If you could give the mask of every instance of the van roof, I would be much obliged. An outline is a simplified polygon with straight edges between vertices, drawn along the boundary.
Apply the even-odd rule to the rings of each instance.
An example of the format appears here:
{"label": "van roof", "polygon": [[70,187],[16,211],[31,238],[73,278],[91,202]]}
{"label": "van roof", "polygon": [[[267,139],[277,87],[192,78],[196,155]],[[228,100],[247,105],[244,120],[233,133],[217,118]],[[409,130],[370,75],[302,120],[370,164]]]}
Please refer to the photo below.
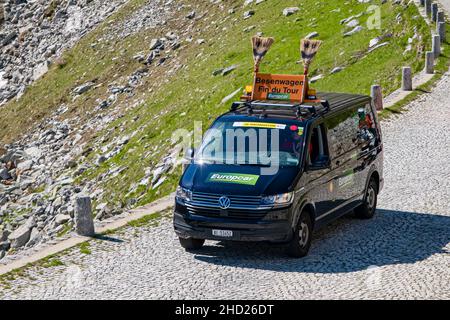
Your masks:
{"label": "van roof", "polygon": [[295,119],[301,117],[307,119],[325,115],[331,112],[335,111],[359,104],[366,103],[371,101],[371,96],[345,93],[319,92],[318,91],[317,96],[323,102],[319,103],[295,103],[287,101],[270,100],[260,101],[243,101],[234,103],[230,111],[225,115],[244,115],[263,116],[266,118],[280,118]]}

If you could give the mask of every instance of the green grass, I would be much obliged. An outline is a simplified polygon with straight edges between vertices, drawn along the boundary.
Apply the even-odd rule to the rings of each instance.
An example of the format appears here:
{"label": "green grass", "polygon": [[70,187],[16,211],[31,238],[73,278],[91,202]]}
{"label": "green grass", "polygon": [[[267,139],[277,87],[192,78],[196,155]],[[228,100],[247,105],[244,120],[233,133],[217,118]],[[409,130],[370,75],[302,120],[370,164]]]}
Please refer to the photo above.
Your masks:
{"label": "green grass", "polygon": [[27,277],[31,280],[34,279],[30,276],[29,276],[27,271],[33,268],[51,268],[61,266],[65,264],[58,258],[68,252],[66,250],[61,253],[50,255],[40,260],[33,263],[28,264],[23,267],[15,269],[7,273],[0,276],[0,288],[7,289],[11,289],[11,282],[19,278]]}
{"label": "green grass", "polygon": [[128,222],[127,226],[138,228],[138,227],[142,227],[151,224],[153,224],[155,221],[156,220],[161,218],[161,213],[155,213],[153,214],[147,215],[139,219],[132,221]]}
{"label": "green grass", "polygon": [[61,237],[65,235],[72,230],[73,224],[74,223],[67,223],[63,226],[65,227],[59,232],[58,231],[57,237]]}
{"label": "green grass", "polygon": [[80,253],[87,255],[91,254],[90,245],[90,243],[86,241],[79,245]]}
{"label": "green grass", "polygon": [[[424,52],[430,49],[431,42],[429,26],[420,17],[416,7],[412,5],[405,9],[390,2],[381,5],[381,1],[373,1],[381,6],[381,30],[366,30],[367,14],[358,19],[365,29],[361,32],[345,39],[342,35],[346,29],[339,23],[342,19],[364,12],[370,4],[361,4],[354,0],[344,2],[336,0],[326,2],[282,0],[266,1],[254,7],[256,14],[248,20],[243,19],[243,12],[249,8],[242,8],[242,0],[224,1],[225,9],[202,0],[181,0],[186,6],[163,26],[141,32],[120,41],[98,42],[108,31],[108,26],[122,20],[142,4],[145,0],[132,0],[97,29],[83,39],[63,56],[65,64],[53,66],[48,74],[28,90],[19,102],[12,101],[4,107],[0,130],[0,141],[7,142],[16,137],[64,103],[70,108],[66,116],[78,115],[82,119],[89,118],[98,98],[105,99],[108,95],[106,86],[112,81],[119,83],[141,66],[131,58],[138,52],[147,52],[150,39],[163,35],[169,31],[187,29],[190,22],[183,17],[192,10],[208,13],[188,31],[195,41],[184,44],[163,66],[151,67],[151,74],[145,81],[144,85],[136,90],[134,99],[123,97],[117,102],[127,107],[137,99],[144,101],[134,108],[124,109],[120,117],[101,133],[85,132],[83,141],[88,141],[93,150],[83,162],[95,163],[103,136],[108,136],[108,142],[118,136],[135,134],[119,154],[101,165],[93,167],[77,179],[77,183],[93,180],[114,167],[122,166],[127,169],[115,178],[102,180],[96,184],[106,190],[105,199],[96,199],[97,204],[106,201],[113,206],[126,207],[130,198],[138,199],[137,205],[145,204],[173,192],[181,173],[180,166],[167,175],[167,179],[157,190],[147,186],[132,187],[144,177],[145,168],[153,167],[172,149],[171,137],[173,132],[181,127],[192,131],[194,121],[202,121],[204,130],[220,114],[227,110],[229,105],[220,103],[224,97],[252,82],[252,62],[250,38],[256,31],[274,37],[276,41],[263,62],[260,71],[278,73],[299,73],[303,68],[295,62],[299,59],[299,40],[310,32],[317,31],[324,42],[310,71],[312,76],[322,74],[327,76],[313,85],[319,90],[369,94],[371,84],[381,84],[386,95],[400,86],[401,67],[409,64],[415,73],[423,68]],[[71,92],[74,87],[88,81],[101,85],[72,102]],[[370,39],[392,33],[388,45],[368,54],[367,50]],[[420,36],[410,53],[402,55],[409,39],[414,33],[414,25]],[[213,71],[235,64],[239,67],[227,76],[212,76]],[[300,12],[288,17],[282,16],[282,10],[290,6],[300,6]],[[330,71],[337,66],[346,67],[343,71],[330,76]],[[256,26],[250,33],[242,31],[249,26]],[[177,65],[183,66],[174,73],[168,72]],[[204,38],[205,44],[197,44],[195,39]],[[228,8],[236,8],[235,14],[228,14]],[[396,21],[396,15],[403,17],[401,24]],[[341,12],[331,12],[339,7]]]}
{"label": "green grass", "polygon": [[[139,198],[138,206],[150,202],[173,191],[181,173],[179,168],[171,174],[161,187],[156,190],[141,186],[135,190],[130,190],[131,185],[143,178],[145,166],[154,166],[172,147],[170,140],[172,134],[178,127],[192,130],[194,121],[202,121],[205,128],[221,113],[230,106],[219,104],[224,97],[252,81],[252,58],[249,38],[251,34],[243,32],[244,28],[255,24],[255,30],[274,37],[276,41],[262,65],[261,70],[265,72],[282,73],[298,73],[302,68],[295,63],[299,58],[299,39],[312,31],[317,31],[324,43],[311,70],[312,75],[325,74],[326,78],[313,85],[319,90],[369,94],[371,84],[381,84],[387,94],[400,86],[401,66],[410,65],[415,73],[423,68],[423,56],[416,49],[426,50],[430,41],[429,28],[421,19],[411,20],[418,14],[416,6],[411,6],[404,10],[397,6],[393,8],[390,2],[382,6],[382,30],[365,30],[347,39],[342,36],[343,26],[339,23],[341,19],[365,11],[368,5],[352,2],[351,6],[339,5],[337,0],[319,4],[315,1],[303,1],[301,11],[313,13],[313,17],[299,14],[284,18],[281,13],[283,8],[292,5],[298,5],[297,1],[272,1],[263,3],[255,7],[256,15],[248,20],[242,20],[242,9],[231,17],[212,7],[207,16],[213,16],[217,23],[215,27],[208,21],[202,21],[200,25],[206,33],[217,34],[217,36],[206,38],[206,45],[195,45],[184,50],[186,65],[169,84],[154,92],[144,103],[111,125],[118,128],[122,122],[128,123],[121,134],[137,133],[127,146],[116,156],[95,169],[87,171],[82,179],[93,179],[108,170],[112,166],[126,166],[127,170],[118,177],[107,182],[104,186],[108,191],[108,200],[119,206],[124,206],[129,198]],[[369,39],[392,32],[389,45],[367,54]],[[413,37],[413,24],[422,36],[422,40],[416,43],[411,53],[403,55],[409,37]],[[240,66],[228,76],[212,76],[213,70],[234,64]],[[343,71],[333,75],[328,74],[335,66],[345,66]],[[395,19],[398,13],[403,17],[403,23],[398,24]],[[330,13],[338,6],[342,8],[340,14]],[[317,18],[317,26],[310,26],[312,18]],[[359,19],[364,26],[367,15]],[[181,112],[186,112],[186,116],[180,117]],[[131,121],[138,115],[138,121]],[[364,56],[358,60],[354,56]],[[239,22],[232,22],[236,17]],[[153,153],[154,146],[159,146]]]}

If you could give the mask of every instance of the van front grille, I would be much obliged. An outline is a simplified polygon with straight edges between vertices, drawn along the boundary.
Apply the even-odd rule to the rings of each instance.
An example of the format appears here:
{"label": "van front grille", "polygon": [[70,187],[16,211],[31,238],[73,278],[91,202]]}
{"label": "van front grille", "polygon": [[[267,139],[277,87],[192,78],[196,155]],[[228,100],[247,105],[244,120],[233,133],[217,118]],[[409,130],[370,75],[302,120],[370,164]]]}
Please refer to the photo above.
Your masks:
{"label": "van front grille", "polygon": [[[229,198],[231,203],[229,209],[261,209],[261,196],[251,196],[229,195],[225,195],[225,196]],[[192,195],[192,200],[190,204],[195,207],[199,206],[204,207],[220,208],[219,205],[219,199],[224,195],[218,194],[214,194],[194,192]]]}

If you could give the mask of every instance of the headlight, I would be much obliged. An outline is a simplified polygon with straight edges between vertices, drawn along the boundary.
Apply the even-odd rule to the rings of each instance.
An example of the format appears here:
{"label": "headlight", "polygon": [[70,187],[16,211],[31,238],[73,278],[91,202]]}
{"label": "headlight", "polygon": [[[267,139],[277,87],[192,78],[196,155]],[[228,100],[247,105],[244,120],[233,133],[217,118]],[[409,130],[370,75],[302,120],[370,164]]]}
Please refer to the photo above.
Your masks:
{"label": "headlight", "polygon": [[178,186],[176,190],[176,198],[177,198],[184,201],[191,201],[192,199],[192,192],[189,190],[185,188]]}
{"label": "headlight", "polygon": [[295,193],[292,192],[288,193],[270,196],[266,196],[262,198],[261,203],[263,205],[286,205],[292,203],[294,196],[294,194]]}

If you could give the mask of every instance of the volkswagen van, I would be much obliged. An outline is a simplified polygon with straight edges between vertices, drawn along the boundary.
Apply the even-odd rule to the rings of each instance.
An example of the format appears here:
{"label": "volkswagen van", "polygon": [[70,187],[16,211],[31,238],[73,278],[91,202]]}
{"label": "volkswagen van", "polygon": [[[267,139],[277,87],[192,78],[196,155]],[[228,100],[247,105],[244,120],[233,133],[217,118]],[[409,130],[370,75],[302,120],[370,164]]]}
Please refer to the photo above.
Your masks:
{"label": "volkswagen van", "polygon": [[216,119],[206,134],[200,147],[188,153],[189,163],[182,176],[176,192],[174,215],[174,228],[182,246],[187,250],[199,250],[206,240],[233,241],[268,241],[286,244],[287,253],[294,257],[303,257],[308,253],[314,231],[352,211],[357,218],[370,219],[375,215],[377,197],[383,186],[383,147],[381,130],[372,100],[369,96],[339,93],[320,93],[320,103],[293,103],[267,100],[263,101],[242,101],[234,103],[230,110]]}

